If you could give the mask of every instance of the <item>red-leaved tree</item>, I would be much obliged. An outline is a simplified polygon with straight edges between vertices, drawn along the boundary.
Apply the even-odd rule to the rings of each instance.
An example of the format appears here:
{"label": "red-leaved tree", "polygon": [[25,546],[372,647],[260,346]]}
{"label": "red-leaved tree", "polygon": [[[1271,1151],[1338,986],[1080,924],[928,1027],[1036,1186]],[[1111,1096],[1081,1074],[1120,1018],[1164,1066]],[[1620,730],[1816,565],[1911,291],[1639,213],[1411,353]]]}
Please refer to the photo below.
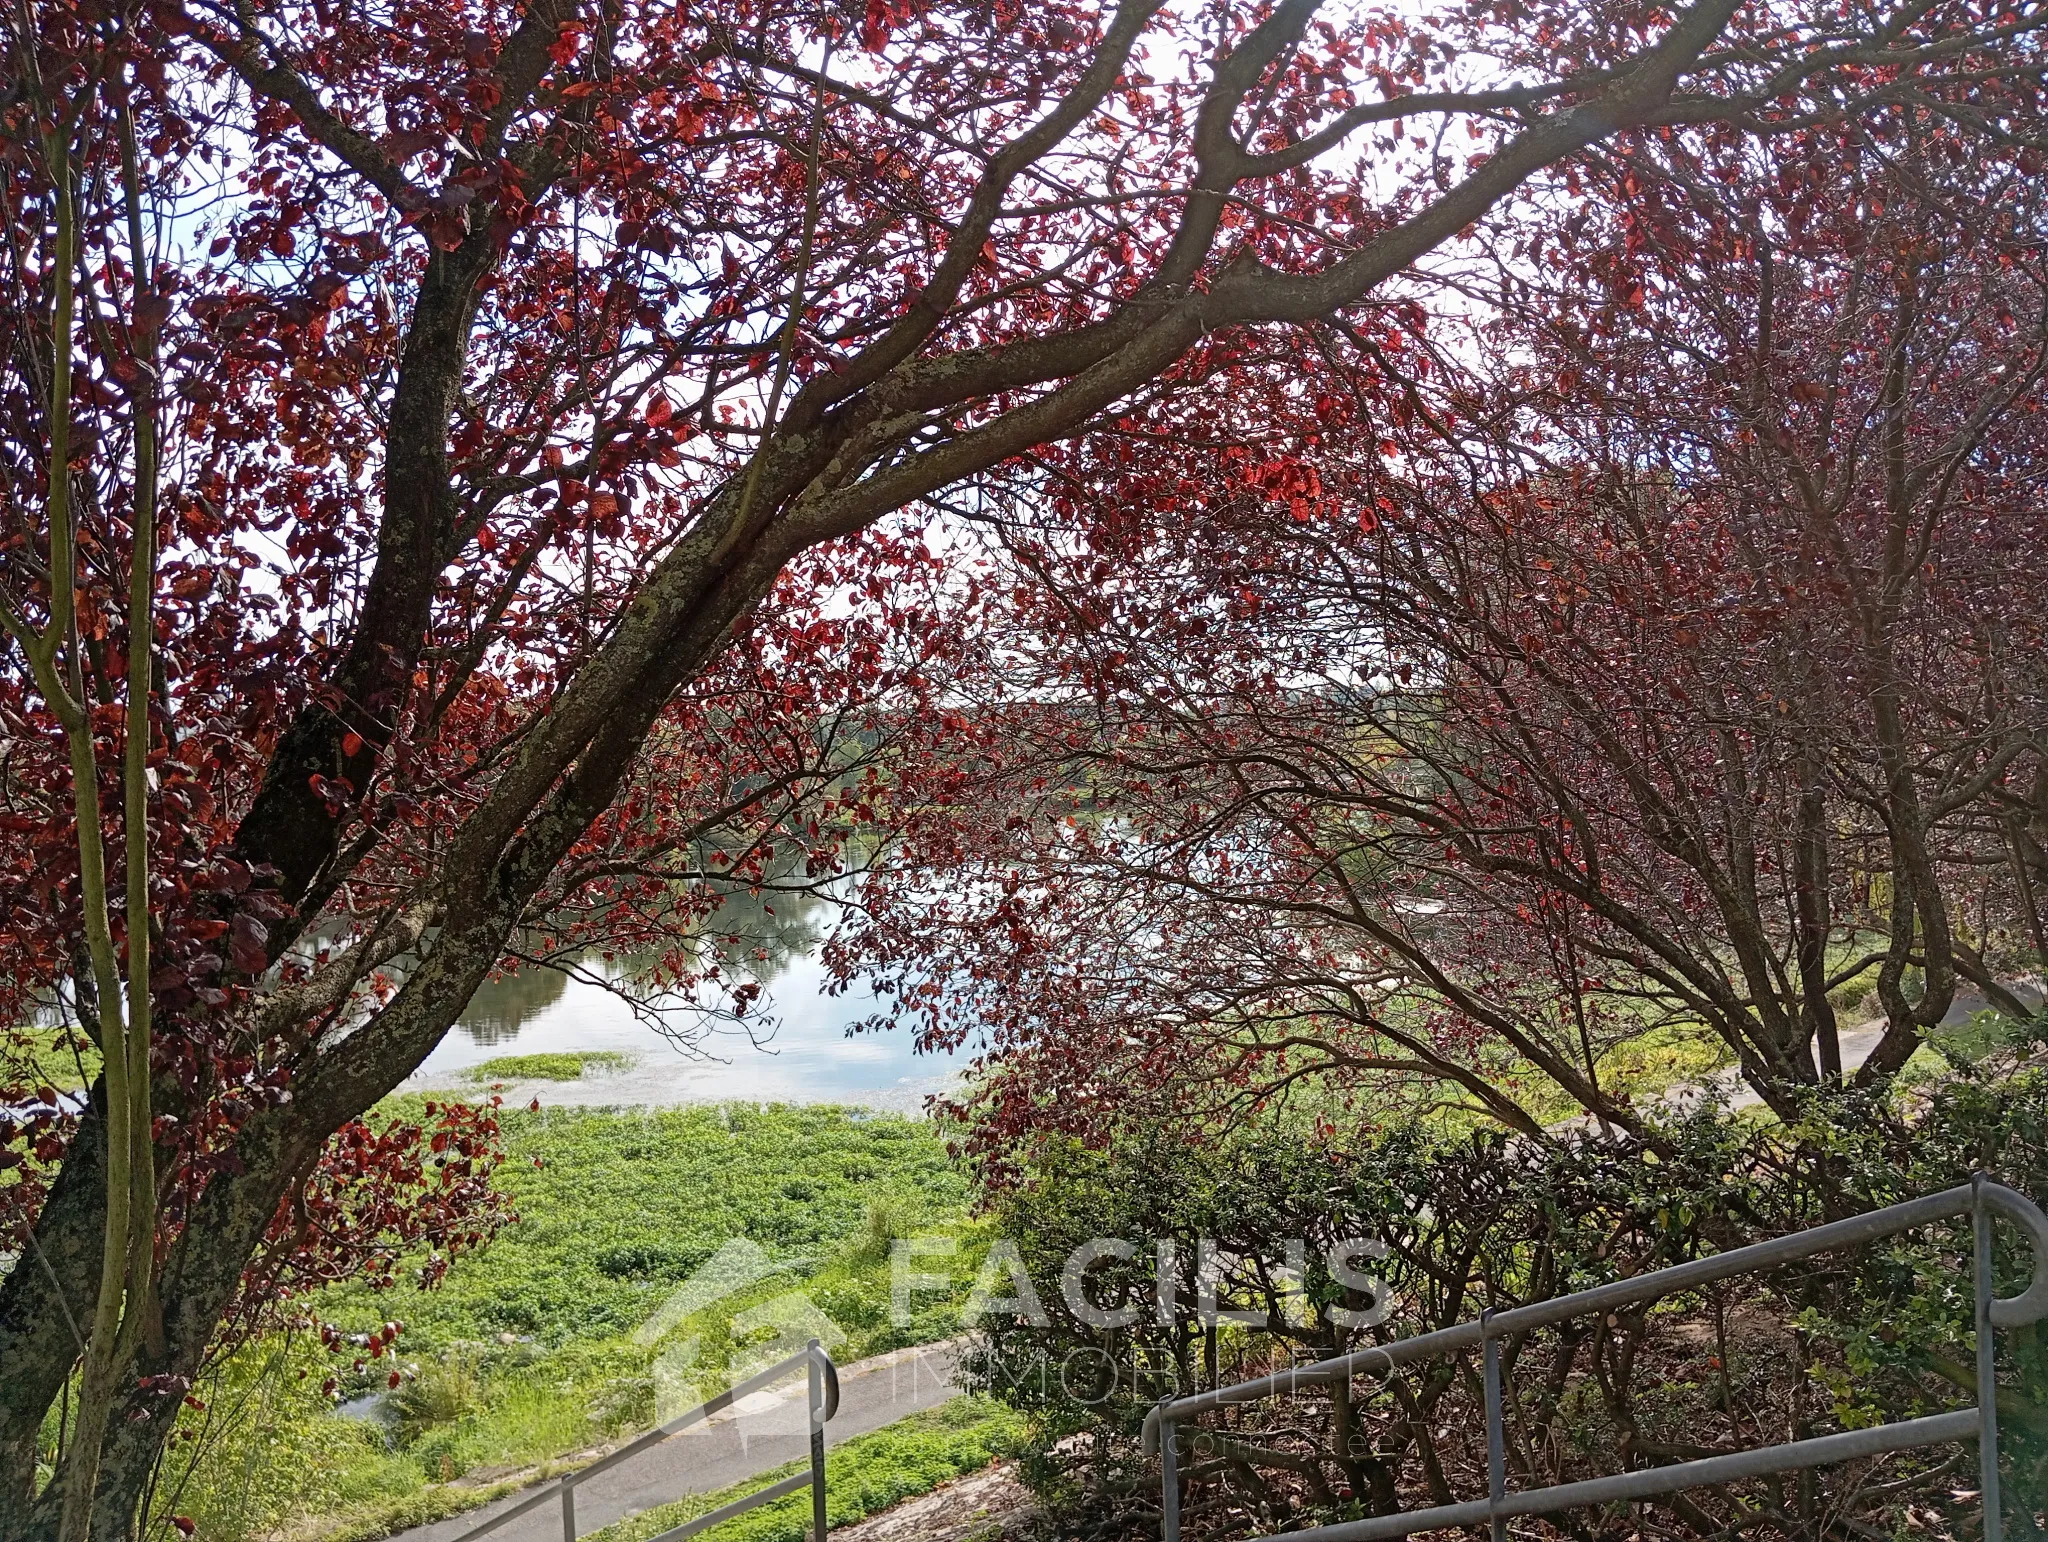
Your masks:
{"label": "red-leaved tree", "polygon": [[[25,0],[8,14],[0,144],[8,223],[0,685],[7,1002],[17,1014],[53,993],[100,1046],[107,1071],[76,1124],[35,1127],[0,1306],[0,1538],[126,1536],[179,1399],[238,1302],[302,1236],[293,1206],[357,1137],[343,1133],[425,1057],[509,948],[685,938],[727,889],[828,871],[850,829],[961,792],[958,771],[933,758],[980,601],[924,524],[1040,475],[1039,451],[1206,402],[1205,381],[1267,378],[1297,326],[1328,317],[1388,346],[1425,289],[1416,265],[1528,185],[1598,206],[1584,155],[1613,136],[1716,123],[1740,138],[1924,112],[2004,131],[2035,109],[2038,12],[1955,0],[1888,11],[1705,0],[1676,13],[1626,0],[1487,0],[1432,16],[1213,5],[634,4],[629,0],[331,6],[318,1]],[[38,1487],[36,1431],[82,1364],[57,1475]],[[1131,519],[1186,519],[1176,500]],[[706,972],[676,943],[671,973]]]}
{"label": "red-leaved tree", "polygon": [[[1023,497],[990,520],[1011,642],[977,717],[1004,747],[980,791],[915,831],[917,861],[870,886],[871,924],[841,945],[846,967],[881,965],[936,1039],[988,1034],[1005,1073],[982,1084],[975,1131],[993,1155],[1047,1127],[1097,1133],[1135,1115],[1226,1117],[1307,1087],[1355,1096],[1384,1118],[1443,1097],[1532,1136],[1570,1112],[1643,1133],[1631,1094],[1673,1044],[1715,1049],[1788,1118],[1816,1090],[1889,1077],[1966,992],[2025,1017],[2015,982],[2042,969],[2040,796],[2048,773],[2048,637],[2027,595],[2047,581],[2048,289],[2031,144],[1973,142],[1949,124],[1902,112],[1756,142],[1715,131],[1626,139],[1582,163],[1593,203],[1562,200],[1494,227],[1495,248],[1456,274],[1475,309],[1437,321],[1424,348],[1366,335],[1313,371],[1291,362],[1215,429],[1098,439],[1057,465],[1053,508]],[[1201,512],[1172,530],[1130,513],[1168,500]],[[1874,1022],[1845,1061],[1840,1015]]]}

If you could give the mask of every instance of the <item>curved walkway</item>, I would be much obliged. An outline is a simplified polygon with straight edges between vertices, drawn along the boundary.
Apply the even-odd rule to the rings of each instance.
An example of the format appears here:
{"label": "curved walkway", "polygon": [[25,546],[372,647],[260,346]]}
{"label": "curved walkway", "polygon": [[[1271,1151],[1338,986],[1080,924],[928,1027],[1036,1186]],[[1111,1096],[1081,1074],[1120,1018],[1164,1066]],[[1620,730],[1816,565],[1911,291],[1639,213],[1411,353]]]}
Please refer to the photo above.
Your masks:
{"label": "curved walkway", "polygon": [[[808,1455],[807,1404],[803,1377],[792,1376],[786,1386],[759,1393],[705,1423],[691,1427],[576,1487],[577,1529],[581,1535],[686,1495],[717,1491]],[[828,1445],[836,1445],[952,1398],[960,1344],[949,1341],[884,1355],[840,1368],[841,1406],[827,1428]],[[397,1534],[395,1542],[449,1542],[531,1493],[523,1489],[477,1509]],[[485,1542],[562,1542],[560,1507],[549,1502],[489,1534]]]}

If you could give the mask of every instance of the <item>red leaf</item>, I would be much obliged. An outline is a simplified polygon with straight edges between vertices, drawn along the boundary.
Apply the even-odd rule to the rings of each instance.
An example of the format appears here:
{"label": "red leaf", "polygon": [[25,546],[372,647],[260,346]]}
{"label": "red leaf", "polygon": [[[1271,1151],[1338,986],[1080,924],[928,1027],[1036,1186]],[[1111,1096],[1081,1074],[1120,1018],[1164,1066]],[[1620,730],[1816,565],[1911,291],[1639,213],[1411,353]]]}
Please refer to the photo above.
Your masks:
{"label": "red leaf", "polygon": [[253,916],[243,913],[234,917],[230,927],[230,956],[234,967],[243,974],[258,975],[268,968],[267,946],[268,938],[267,926]]}
{"label": "red leaf", "polygon": [[888,42],[891,30],[891,20],[888,7],[884,0],[868,0],[861,32],[861,47],[870,52],[879,52]]}

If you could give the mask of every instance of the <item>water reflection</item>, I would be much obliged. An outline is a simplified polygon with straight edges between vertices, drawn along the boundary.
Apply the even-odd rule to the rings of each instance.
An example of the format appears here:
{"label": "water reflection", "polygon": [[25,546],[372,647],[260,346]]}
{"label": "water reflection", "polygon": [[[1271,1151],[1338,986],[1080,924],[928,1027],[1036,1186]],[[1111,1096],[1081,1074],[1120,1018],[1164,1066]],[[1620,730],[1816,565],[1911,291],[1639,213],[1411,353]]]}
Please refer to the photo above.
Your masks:
{"label": "water reflection", "polygon": [[523,967],[485,985],[415,1078],[414,1086],[459,1085],[468,1069],[496,1055],[583,1049],[624,1052],[633,1062],[630,1072],[549,1086],[542,1094],[546,1102],[666,1104],[715,1099],[806,1101],[856,1100],[912,1108],[959,1064],[955,1057],[918,1053],[908,1029],[853,1035],[850,1026],[887,1014],[891,1005],[859,987],[839,988],[819,957],[832,919],[831,903],[808,895],[735,893],[694,938],[699,960],[717,963],[726,979],[747,978],[761,985],[761,995],[739,1022],[653,992],[644,984],[652,959],[564,959],[565,968]]}
{"label": "water reflection", "polygon": [[558,970],[546,968],[526,968],[487,982],[478,989],[458,1024],[474,1043],[489,1048],[513,1042],[523,1026],[560,1001],[569,983],[566,975]]}
{"label": "water reflection", "polygon": [[[518,968],[481,986],[457,1024],[476,1046],[495,1047],[514,1043],[523,1027],[558,1006],[571,989],[616,992],[629,1009],[635,1004],[665,1024],[681,1040],[709,1030],[705,1020],[719,1004],[710,990],[700,1001],[678,998],[644,986],[659,961],[653,953],[633,955],[608,963],[587,952],[556,960],[557,967],[538,965]],[[685,944],[702,966],[715,962],[726,981],[752,980],[765,986],[786,971],[793,960],[814,956],[825,940],[821,911],[828,902],[811,893],[737,890],[727,893],[716,912],[691,927]]]}

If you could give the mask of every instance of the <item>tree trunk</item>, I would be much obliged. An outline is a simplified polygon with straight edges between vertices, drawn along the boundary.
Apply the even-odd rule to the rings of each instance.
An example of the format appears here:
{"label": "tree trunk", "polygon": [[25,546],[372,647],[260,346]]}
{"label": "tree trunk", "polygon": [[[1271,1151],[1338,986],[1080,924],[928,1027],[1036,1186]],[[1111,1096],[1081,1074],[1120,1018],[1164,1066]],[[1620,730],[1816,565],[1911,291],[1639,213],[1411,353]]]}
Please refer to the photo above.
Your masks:
{"label": "tree trunk", "polygon": [[0,1283],[0,1447],[0,1542],[16,1542],[25,1535],[34,1494],[37,1443],[45,1415],[60,1395],[82,1349],[82,1338],[96,1303],[102,1252],[105,1187],[104,1083],[95,1082],[86,1113],[21,1256]]}

